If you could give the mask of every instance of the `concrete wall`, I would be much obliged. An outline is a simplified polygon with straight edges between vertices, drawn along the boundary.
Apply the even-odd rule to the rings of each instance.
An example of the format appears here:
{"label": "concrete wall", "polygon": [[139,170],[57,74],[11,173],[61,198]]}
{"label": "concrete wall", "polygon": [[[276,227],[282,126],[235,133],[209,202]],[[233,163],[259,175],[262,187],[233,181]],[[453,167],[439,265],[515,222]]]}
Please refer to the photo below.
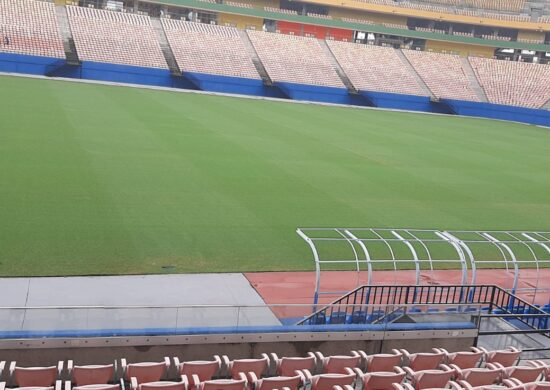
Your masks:
{"label": "concrete wall", "polygon": [[246,29],[252,26],[257,30],[261,31],[263,26],[263,19],[259,18],[251,17],[242,15],[219,13],[218,16],[218,24],[224,26],[228,25],[242,29]]}

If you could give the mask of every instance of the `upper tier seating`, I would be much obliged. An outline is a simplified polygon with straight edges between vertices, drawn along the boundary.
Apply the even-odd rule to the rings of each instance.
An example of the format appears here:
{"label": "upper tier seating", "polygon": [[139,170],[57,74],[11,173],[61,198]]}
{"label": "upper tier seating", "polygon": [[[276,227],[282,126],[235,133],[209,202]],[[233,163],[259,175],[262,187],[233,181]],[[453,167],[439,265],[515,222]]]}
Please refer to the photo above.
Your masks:
{"label": "upper tier seating", "polygon": [[57,21],[54,3],[31,0],[2,0],[0,3],[0,52],[9,52],[21,54],[59,58],[65,58],[65,55]]}
{"label": "upper tier seating", "polygon": [[436,97],[463,100],[480,101],[470,84],[462,65],[460,57],[454,55],[408,50],[403,50],[404,53],[420,76],[428,86],[432,92]]}
{"label": "upper tier seating", "polygon": [[268,73],[273,81],[285,82],[343,88],[344,86],[325,54],[317,39],[311,38],[254,31],[249,30],[247,32],[254,46]]}
{"label": "upper tier seating", "polygon": [[413,76],[397,54],[394,49],[384,47],[334,41],[326,41],[334,55],[354,86],[359,90],[370,91],[377,91],[402,94],[423,95],[424,93]]}
{"label": "upper tier seating", "polygon": [[479,81],[486,93],[489,102],[501,104],[521,106],[532,108],[541,108],[550,98],[550,86],[548,82],[550,79],[550,66],[539,64],[506,61],[471,57],[469,60]]}
{"label": "upper tier seating", "polygon": [[174,20],[162,19],[162,23],[168,40],[180,69],[184,72],[192,72],[255,79],[261,79],[236,28]]}
{"label": "upper tier seating", "polygon": [[80,60],[137,66],[144,67],[168,69],[154,30],[148,16],[71,6],[67,6],[69,21]]}
{"label": "upper tier seating", "polygon": [[508,0],[504,1],[500,0],[426,0],[425,2],[435,3],[444,5],[449,6],[462,6],[475,8],[482,9],[487,9],[501,11],[516,12],[520,12],[523,10],[526,0]]}

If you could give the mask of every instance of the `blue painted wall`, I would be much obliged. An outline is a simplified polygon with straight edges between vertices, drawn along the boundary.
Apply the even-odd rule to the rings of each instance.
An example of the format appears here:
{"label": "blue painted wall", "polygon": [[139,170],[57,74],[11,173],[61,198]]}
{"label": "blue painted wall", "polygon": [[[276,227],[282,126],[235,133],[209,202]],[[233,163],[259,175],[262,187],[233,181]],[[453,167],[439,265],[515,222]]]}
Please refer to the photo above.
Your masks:
{"label": "blue painted wall", "polygon": [[465,101],[446,99],[441,99],[442,103],[447,104],[457,115],[475,116],[494,119],[508,120],[526,123],[546,126],[550,126],[550,111],[546,110],[525,108],[519,107],[502,105],[490,103]]}
{"label": "blue painted wall", "polygon": [[285,97],[282,92],[275,89],[266,88],[261,80],[257,79],[239,78],[235,77],[214,75],[189,72],[184,72],[183,76],[188,79],[201,90],[206,91],[224,93],[239,94],[255,96]]}
{"label": "blue painted wall", "polygon": [[274,85],[281,89],[284,93],[292,99],[297,100],[343,104],[353,104],[353,101],[346,88],[340,88],[319,86],[307,85],[283,82],[275,82]]}
{"label": "blue painted wall", "polygon": [[57,58],[46,57],[25,55],[8,53],[0,53],[0,71],[3,72],[17,73],[39,75],[46,75],[49,69],[65,62],[64,60]]}
{"label": "blue painted wall", "polygon": [[446,113],[452,113],[448,107],[431,101],[430,97],[426,96],[421,96],[400,94],[369,91],[360,91],[360,94],[373,103],[375,107],[392,109],[409,110],[425,112]]}

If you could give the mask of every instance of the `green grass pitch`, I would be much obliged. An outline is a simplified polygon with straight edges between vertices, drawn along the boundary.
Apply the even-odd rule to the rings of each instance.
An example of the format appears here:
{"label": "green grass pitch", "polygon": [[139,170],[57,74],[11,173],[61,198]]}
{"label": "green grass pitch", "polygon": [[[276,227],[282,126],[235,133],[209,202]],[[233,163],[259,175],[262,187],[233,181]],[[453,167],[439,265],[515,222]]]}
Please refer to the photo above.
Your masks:
{"label": "green grass pitch", "polygon": [[461,229],[523,229],[550,230],[550,129],[487,120],[278,102],[0,76],[0,276],[29,275],[122,274],[176,272],[211,272],[313,269],[311,255],[306,245],[295,233],[296,227],[350,226]]}

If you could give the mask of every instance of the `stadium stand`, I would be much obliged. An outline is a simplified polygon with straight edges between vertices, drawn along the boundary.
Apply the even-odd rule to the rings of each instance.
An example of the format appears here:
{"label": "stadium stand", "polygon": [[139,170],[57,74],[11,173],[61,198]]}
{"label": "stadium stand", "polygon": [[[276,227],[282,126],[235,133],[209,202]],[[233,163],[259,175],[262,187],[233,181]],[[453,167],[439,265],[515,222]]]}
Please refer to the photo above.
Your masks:
{"label": "stadium stand", "polygon": [[168,69],[154,30],[148,16],[139,15],[72,6],[67,6],[69,21],[80,60],[154,68]]}
{"label": "stadium stand", "polygon": [[[73,378],[65,382],[65,389],[70,390],[73,384],[84,390],[124,389],[127,383],[131,389],[140,390],[167,389],[171,390],[202,389],[228,390],[243,389],[270,390],[284,388],[294,390],[303,389],[331,390],[336,386],[336,390],[350,390],[359,388],[365,390],[406,389],[449,388],[456,389],[488,388],[513,389],[548,389],[550,385],[547,381],[550,373],[550,364],[539,360],[524,360],[516,366],[519,350],[511,347],[505,350],[488,351],[474,348],[470,351],[459,351],[452,354],[437,348],[430,352],[412,354],[405,350],[400,351],[394,350],[394,354],[377,354],[369,355],[362,351],[353,351],[348,355],[323,357],[319,351],[306,358],[294,357],[285,357],[287,362],[293,362],[285,368],[294,371],[286,373],[276,366],[280,360],[272,353],[272,360],[265,354],[260,358],[230,360],[227,356],[204,362],[174,360],[176,367],[195,367],[184,374],[178,369],[174,375],[166,375],[172,367],[169,360],[157,363],[141,363],[126,365],[124,359],[119,359],[123,369],[122,377],[118,378],[112,366],[90,365],[84,379],[77,381]],[[57,366],[20,368],[13,361],[10,367],[10,385],[48,387],[54,384],[60,388],[60,379],[65,377],[63,370],[64,362],[60,361]],[[439,364],[436,360],[452,356],[468,357],[468,366],[477,359],[473,367],[465,368],[454,365]],[[68,361],[69,377],[74,371],[72,361]],[[376,361],[385,363],[375,367],[371,363]],[[104,369],[100,376],[90,375]],[[315,364],[316,355],[322,359]],[[389,357],[400,359],[390,362]],[[201,363],[216,363],[207,366]],[[2,383],[0,388],[4,389],[6,384]]]}
{"label": "stadium stand", "polygon": [[480,101],[470,84],[465,71],[462,66],[459,56],[430,52],[425,52],[409,50],[402,51],[418,73],[436,97],[463,100]]}
{"label": "stadium stand", "polygon": [[57,22],[54,3],[30,0],[2,0],[0,3],[0,52],[7,52],[39,56],[58,58],[65,58],[62,40]]}
{"label": "stadium stand", "polygon": [[494,0],[428,0],[433,3],[442,4],[448,6],[459,6],[483,9],[487,9],[501,11],[514,12],[518,13],[523,11],[525,4],[525,0],[510,0],[506,1]]}
{"label": "stadium stand", "polygon": [[326,41],[336,58],[356,88],[367,91],[376,91],[405,94],[419,95],[423,95],[423,91],[418,85],[413,75],[410,74],[398,55],[394,49],[390,48],[369,45],[365,45],[335,41]]}
{"label": "stadium stand", "polygon": [[274,81],[343,88],[344,86],[331,64],[329,59],[324,55],[323,50],[316,38],[311,38],[254,31],[247,31],[252,43],[271,78]]}
{"label": "stadium stand", "polygon": [[174,20],[162,19],[162,24],[175,57],[180,69],[185,72],[193,72],[253,79],[261,79],[242,41],[236,28]]}
{"label": "stadium stand", "polygon": [[541,108],[550,98],[550,88],[547,81],[550,80],[550,66],[538,64],[507,61],[488,59],[475,57],[471,57],[469,60],[480,83],[486,93],[488,100],[493,103],[534,108]]}
{"label": "stadium stand", "polygon": [[292,15],[296,15],[298,14],[297,11],[279,8],[271,7],[267,7],[268,6],[264,7],[265,12],[266,11],[279,13]]}

